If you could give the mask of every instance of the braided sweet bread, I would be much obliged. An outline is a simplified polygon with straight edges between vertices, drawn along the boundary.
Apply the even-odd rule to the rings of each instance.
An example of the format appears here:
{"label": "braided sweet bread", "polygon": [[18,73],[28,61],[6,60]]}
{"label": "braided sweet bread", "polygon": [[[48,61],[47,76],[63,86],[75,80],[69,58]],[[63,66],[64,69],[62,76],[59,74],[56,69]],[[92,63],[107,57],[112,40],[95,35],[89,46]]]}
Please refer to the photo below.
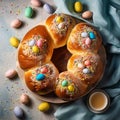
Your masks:
{"label": "braided sweet bread", "polygon": [[100,81],[101,78],[104,71],[105,65],[105,58],[106,60],[104,48],[102,45],[102,40],[98,32],[91,26],[85,23],[78,23],[77,25],[75,19],[70,16],[63,14],[53,14],[45,20],[45,25],[39,25],[34,28],[27,33],[20,44],[18,51],[18,60],[20,67],[24,70],[25,82],[28,88],[32,91],[40,95],[45,95],[54,91],[59,98],[69,101],[74,100],[83,96]]}

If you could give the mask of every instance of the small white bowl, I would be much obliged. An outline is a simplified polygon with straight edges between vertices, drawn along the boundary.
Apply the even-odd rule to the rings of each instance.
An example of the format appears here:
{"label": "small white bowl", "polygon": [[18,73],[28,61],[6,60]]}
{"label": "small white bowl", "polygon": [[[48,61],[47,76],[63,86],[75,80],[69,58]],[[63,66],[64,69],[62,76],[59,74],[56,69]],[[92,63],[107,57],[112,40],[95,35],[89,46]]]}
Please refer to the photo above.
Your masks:
{"label": "small white bowl", "polygon": [[90,110],[91,111],[95,113],[102,113],[106,111],[110,105],[110,100],[109,96],[105,91],[100,89],[95,89],[97,90],[93,90],[89,95],[87,105],[88,103],[88,107]]}

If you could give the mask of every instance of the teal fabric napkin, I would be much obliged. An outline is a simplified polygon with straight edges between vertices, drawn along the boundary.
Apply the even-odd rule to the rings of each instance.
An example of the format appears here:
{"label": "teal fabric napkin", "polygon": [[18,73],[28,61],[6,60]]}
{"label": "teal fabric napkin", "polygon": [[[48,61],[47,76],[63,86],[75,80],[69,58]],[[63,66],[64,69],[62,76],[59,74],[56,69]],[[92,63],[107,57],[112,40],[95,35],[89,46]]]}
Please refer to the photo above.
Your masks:
{"label": "teal fabric napkin", "polygon": [[89,10],[93,12],[93,19],[91,20],[86,20],[81,17],[81,13],[78,13],[74,12],[74,8],[73,7],[74,3],[76,0],[54,0],[55,3],[57,7],[56,13],[65,13],[84,21],[96,27],[101,34],[103,39],[103,43],[106,49],[107,55],[107,63],[106,67],[105,72],[102,79],[96,88],[100,88],[104,90],[110,95],[111,103],[109,109],[105,112],[101,114],[97,114],[90,112],[86,104],[87,96],[83,97],[83,98],[70,103],[65,104],[61,105],[54,114],[57,120],[114,120],[119,120],[120,118],[120,69],[120,0],[78,0],[76,1],[81,1],[82,5],[83,3],[84,10],[82,11]]}

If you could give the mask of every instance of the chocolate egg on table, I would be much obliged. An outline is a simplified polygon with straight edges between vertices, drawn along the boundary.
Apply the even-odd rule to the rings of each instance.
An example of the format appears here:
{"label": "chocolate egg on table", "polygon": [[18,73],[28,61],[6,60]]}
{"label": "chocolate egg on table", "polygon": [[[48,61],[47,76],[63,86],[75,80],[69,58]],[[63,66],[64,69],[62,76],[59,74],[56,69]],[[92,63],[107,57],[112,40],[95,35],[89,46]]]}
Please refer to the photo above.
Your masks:
{"label": "chocolate egg on table", "polygon": [[74,8],[75,12],[79,12],[77,13],[82,12],[83,8],[83,6],[81,2],[78,1],[74,3]]}
{"label": "chocolate egg on table", "polygon": [[12,21],[10,25],[10,26],[14,28],[18,28],[22,25],[22,21],[18,19],[16,19]]}
{"label": "chocolate egg on table", "polygon": [[25,15],[26,17],[31,18],[33,15],[33,9],[30,7],[26,7],[25,11]]}
{"label": "chocolate egg on table", "polygon": [[14,78],[17,74],[17,71],[13,69],[10,69],[5,72],[5,77],[9,78],[10,79]]}
{"label": "chocolate egg on table", "polygon": [[38,107],[39,110],[43,112],[45,112],[49,110],[50,108],[50,104],[46,102],[42,102]]}
{"label": "chocolate egg on table", "polygon": [[86,19],[90,19],[92,16],[93,14],[94,13],[90,11],[86,11],[82,13],[82,18]]}
{"label": "chocolate egg on table", "polygon": [[22,94],[20,97],[20,102],[26,105],[30,103],[30,99],[28,95],[26,94]]}
{"label": "chocolate egg on table", "polygon": [[19,118],[23,118],[24,116],[24,112],[22,108],[18,106],[17,105],[14,109],[14,112],[15,116]]}
{"label": "chocolate egg on table", "polygon": [[44,7],[44,10],[50,14],[52,14],[54,11],[53,7],[48,4],[44,4],[43,9]]}
{"label": "chocolate egg on table", "polygon": [[39,7],[43,4],[39,1],[41,0],[31,0],[31,4],[36,7]]}
{"label": "chocolate egg on table", "polygon": [[16,48],[19,46],[20,40],[17,38],[13,36],[13,37],[10,38],[10,42],[11,46],[15,47]]}

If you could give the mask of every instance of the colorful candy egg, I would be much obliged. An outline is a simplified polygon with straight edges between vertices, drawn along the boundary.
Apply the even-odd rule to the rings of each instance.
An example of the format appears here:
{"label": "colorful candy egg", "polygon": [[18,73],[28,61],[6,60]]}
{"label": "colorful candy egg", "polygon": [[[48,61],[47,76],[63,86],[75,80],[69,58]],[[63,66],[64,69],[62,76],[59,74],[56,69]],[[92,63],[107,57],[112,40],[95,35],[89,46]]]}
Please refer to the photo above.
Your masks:
{"label": "colorful candy egg", "polygon": [[10,40],[11,47],[12,46],[16,48],[19,46],[20,40],[19,39],[15,37],[11,37]]}
{"label": "colorful candy egg", "polygon": [[82,17],[85,19],[90,19],[92,17],[93,13],[94,12],[88,11],[86,11],[82,13]]}
{"label": "colorful candy egg", "polygon": [[85,40],[85,44],[88,45],[90,45],[92,41],[91,40],[88,36]]}
{"label": "colorful candy egg", "polygon": [[14,109],[14,112],[15,116],[19,118],[23,118],[24,116],[24,112],[22,108],[18,106],[17,105]]}
{"label": "colorful candy egg", "polygon": [[52,14],[54,11],[53,7],[46,3],[46,5],[45,3],[43,7],[44,9],[44,10],[50,14]]}
{"label": "colorful candy egg", "polygon": [[82,63],[78,63],[78,68],[83,69],[84,67],[84,66]]}
{"label": "colorful candy egg", "polygon": [[67,80],[63,80],[62,83],[63,88],[64,87],[68,85],[68,81]]}
{"label": "colorful candy egg", "polygon": [[43,44],[42,40],[38,40],[36,43],[36,45],[40,48],[41,48]]}
{"label": "colorful candy egg", "polygon": [[70,92],[74,92],[74,90],[75,90],[73,85],[69,85],[68,88],[68,89]]}
{"label": "colorful candy egg", "polygon": [[47,73],[48,71],[47,67],[43,67],[41,70],[41,73]]}
{"label": "colorful candy egg", "polygon": [[88,33],[86,32],[82,32],[81,35],[81,37],[86,38],[84,37],[88,37]]}
{"label": "colorful candy egg", "polygon": [[45,79],[45,75],[43,74],[39,74],[36,76],[36,80],[40,81],[44,79]]}
{"label": "colorful candy egg", "polygon": [[25,16],[29,18],[31,18],[33,15],[33,9],[31,7],[27,7],[25,10]]}
{"label": "colorful candy egg", "polygon": [[39,110],[43,112],[45,112],[49,110],[50,108],[50,104],[46,102],[42,102],[38,107]]}
{"label": "colorful candy egg", "polygon": [[64,18],[60,16],[57,16],[56,21],[58,23],[62,23],[64,20]]}
{"label": "colorful candy egg", "polygon": [[20,97],[20,102],[26,105],[28,105],[30,103],[30,99],[28,95],[24,94],[23,93]]}
{"label": "colorful candy egg", "polygon": [[13,69],[9,69],[9,70],[5,72],[5,77],[9,78],[10,79],[14,78],[17,74],[17,71]]}
{"label": "colorful candy egg", "polygon": [[32,48],[33,53],[39,53],[39,49],[35,44]]}
{"label": "colorful candy egg", "polygon": [[90,60],[85,60],[84,64],[87,66],[89,66],[91,64]]}
{"label": "colorful candy egg", "polygon": [[30,40],[28,44],[30,46],[34,46],[35,44],[35,40]]}
{"label": "colorful candy egg", "polygon": [[75,12],[82,12],[83,8],[82,3],[78,1],[74,3],[74,8]]}
{"label": "colorful candy egg", "polygon": [[84,68],[83,71],[84,74],[89,74],[90,72],[91,71],[87,68]]}
{"label": "colorful candy egg", "polygon": [[31,4],[36,7],[39,7],[43,4],[39,1],[41,0],[31,0]]}
{"label": "colorful candy egg", "polygon": [[96,38],[94,33],[93,32],[89,32],[89,35],[90,39],[95,39]]}
{"label": "colorful candy egg", "polygon": [[14,28],[18,28],[22,25],[22,21],[18,19],[16,19],[12,21],[10,25],[12,25],[10,26]]}
{"label": "colorful candy egg", "polygon": [[64,29],[65,27],[65,23],[63,22],[59,24],[58,27],[60,29]]}

